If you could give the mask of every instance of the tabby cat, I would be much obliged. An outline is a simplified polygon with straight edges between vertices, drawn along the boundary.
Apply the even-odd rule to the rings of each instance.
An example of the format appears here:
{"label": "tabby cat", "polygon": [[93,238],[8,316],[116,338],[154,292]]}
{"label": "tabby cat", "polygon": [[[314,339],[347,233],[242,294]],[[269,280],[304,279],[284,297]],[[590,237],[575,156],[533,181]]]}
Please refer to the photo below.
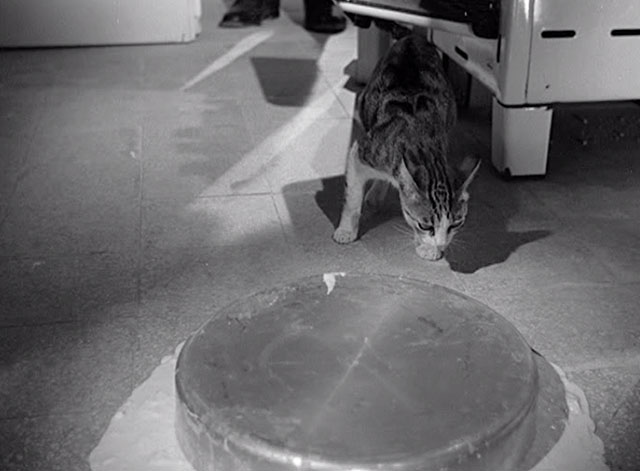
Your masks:
{"label": "tabby cat", "polygon": [[357,238],[366,182],[374,180],[366,196],[366,204],[378,204],[383,200],[389,183],[398,189],[404,219],[413,230],[417,255],[428,260],[440,260],[456,232],[463,224],[467,215],[468,188],[478,169],[480,161],[473,157],[466,157],[458,168],[452,168],[447,161],[449,134],[456,121],[456,107],[454,95],[444,72],[441,58],[436,49],[423,35],[410,34],[395,42],[386,55],[377,65],[369,82],[356,99],[356,122],[361,126],[362,136],[355,140],[347,157],[345,201],[339,225],[332,236],[335,241],[342,244],[353,242]]}

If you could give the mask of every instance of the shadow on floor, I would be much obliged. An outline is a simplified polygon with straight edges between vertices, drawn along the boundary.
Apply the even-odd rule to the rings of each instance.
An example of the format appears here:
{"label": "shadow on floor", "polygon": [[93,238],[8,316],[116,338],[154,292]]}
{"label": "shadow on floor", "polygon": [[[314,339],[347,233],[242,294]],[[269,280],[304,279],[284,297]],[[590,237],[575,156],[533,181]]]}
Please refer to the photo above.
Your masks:
{"label": "shadow on floor", "polygon": [[[471,227],[463,229],[456,237],[447,252],[446,259],[453,271],[466,274],[473,273],[485,267],[501,263],[507,260],[511,254],[521,246],[549,236],[552,231],[545,230],[511,231],[506,229],[507,220],[498,218],[486,221],[487,225],[483,226],[481,221],[475,221],[482,216],[474,217],[472,208],[469,215]],[[322,180],[322,189],[315,194],[315,202],[335,228],[338,225],[344,196],[344,177],[337,176]],[[397,192],[391,192],[382,211],[373,213],[364,208],[360,229],[360,237],[385,224],[404,224],[400,208],[400,204]],[[397,238],[407,238],[408,236],[399,232]]]}
{"label": "shadow on floor", "polygon": [[453,244],[448,250],[446,257],[453,271],[465,274],[471,274],[483,268],[505,262],[519,247],[549,236],[551,232],[547,230],[532,230],[534,231],[514,232],[505,231],[501,233],[492,232],[478,233],[463,232],[457,236],[457,244]]}
{"label": "shadow on floor", "polygon": [[487,267],[505,262],[519,247],[549,236],[552,233],[541,224],[539,228],[533,224],[529,227],[519,230],[511,227],[511,222],[519,216],[526,206],[531,205],[532,195],[518,190],[514,184],[505,181],[494,172],[487,156],[483,156],[482,168],[470,188],[469,208],[465,225],[454,238],[446,253],[446,258],[452,270],[459,273],[470,274]]}
{"label": "shadow on floor", "polygon": [[251,61],[259,81],[265,100],[275,105],[298,107],[303,106],[311,95],[312,89],[320,74],[315,59],[267,57],[252,57]]}
{"label": "shadow on floor", "polygon": [[[521,204],[520,198],[526,198],[530,195],[513,191],[515,186],[505,181],[492,170],[488,149],[478,149],[478,142],[463,133],[459,133],[452,140],[451,160],[453,164],[462,156],[473,153],[478,155],[484,160],[481,169],[470,189],[471,195],[466,225],[457,235],[445,254],[452,270],[459,273],[470,274],[486,267],[504,262],[521,246],[549,236],[552,232],[543,228],[519,231],[508,229],[509,221],[519,213]],[[403,219],[397,191],[390,191],[383,208],[378,212],[364,207],[359,232],[359,238],[383,225],[392,224],[399,228],[395,236],[401,245],[408,236],[402,233],[404,226],[410,232]],[[336,176],[321,180],[322,189],[315,194],[315,202],[335,228],[338,224],[344,198],[344,176]],[[359,128],[352,125],[351,142],[359,137]],[[286,188],[282,190],[287,199],[288,192]]]}
{"label": "shadow on floor", "polygon": [[[342,203],[344,200],[344,191],[345,185],[344,176],[335,176],[320,180],[323,188],[315,194],[315,202],[332,224],[334,228],[338,226],[342,209]],[[359,232],[361,237],[377,227],[395,219],[401,216],[399,201],[396,194],[394,193],[388,196],[388,201],[381,210],[375,212],[365,207],[361,220]]]}

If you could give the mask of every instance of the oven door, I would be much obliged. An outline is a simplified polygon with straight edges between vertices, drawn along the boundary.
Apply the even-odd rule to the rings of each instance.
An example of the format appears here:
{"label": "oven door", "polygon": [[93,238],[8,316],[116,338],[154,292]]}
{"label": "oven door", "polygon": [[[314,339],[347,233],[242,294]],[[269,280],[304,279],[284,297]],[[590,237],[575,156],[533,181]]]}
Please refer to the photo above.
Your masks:
{"label": "oven door", "polygon": [[458,34],[473,35],[483,38],[497,38],[498,34],[500,10],[500,2],[496,0],[337,0],[336,2],[349,17],[359,26],[368,26],[372,20],[383,20],[447,31]]}

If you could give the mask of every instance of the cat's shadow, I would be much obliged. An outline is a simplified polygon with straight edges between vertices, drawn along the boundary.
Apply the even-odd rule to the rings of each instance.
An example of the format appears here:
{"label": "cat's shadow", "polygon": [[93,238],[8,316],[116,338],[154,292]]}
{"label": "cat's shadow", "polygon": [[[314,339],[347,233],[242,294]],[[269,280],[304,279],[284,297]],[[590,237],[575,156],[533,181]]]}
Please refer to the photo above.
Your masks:
{"label": "cat's shadow", "polygon": [[[344,196],[345,181],[344,176],[336,176],[322,179],[322,189],[315,194],[315,202],[332,224],[335,229],[338,226],[340,218]],[[398,200],[397,211],[394,203],[397,198],[397,194],[391,191],[388,196],[383,208],[379,208],[374,210],[365,206],[363,212],[360,222],[359,231],[360,237],[379,226],[401,216]]]}
{"label": "cat's shadow", "polygon": [[454,272],[466,274],[471,274],[483,268],[505,262],[519,247],[551,235],[551,231],[547,230],[506,231],[472,231],[467,228],[457,235],[451,247],[447,250],[446,259]]}
{"label": "cat's shadow", "polygon": [[[469,212],[465,226],[456,236],[447,251],[445,258],[454,272],[471,274],[483,268],[505,262],[519,247],[549,236],[552,231],[541,229],[514,231],[507,228],[509,218],[517,213],[517,202],[514,198],[509,204],[506,212],[504,197],[498,192],[490,192],[470,202]],[[375,237],[375,229],[385,224],[405,224],[401,214],[399,199],[396,192],[391,191],[382,209],[374,212],[369,208],[364,208],[358,237]],[[315,194],[315,202],[333,226],[337,227],[340,217],[344,195],[344,176],[336,176],[322,179],[322,189]],[[410,239],[410,235],[398,232],[397,237]],[[510,185],[504,182],[495,181],[497,185]],[[485,178],[498,179],[494,176],[484,175]]]}

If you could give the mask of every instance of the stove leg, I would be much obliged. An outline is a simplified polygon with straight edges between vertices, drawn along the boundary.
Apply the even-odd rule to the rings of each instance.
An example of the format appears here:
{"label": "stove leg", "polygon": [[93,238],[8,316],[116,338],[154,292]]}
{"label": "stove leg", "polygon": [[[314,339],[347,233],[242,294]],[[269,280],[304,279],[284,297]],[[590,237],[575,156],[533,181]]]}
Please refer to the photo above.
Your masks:
{"label": "stove leg", "polygon": [[492,163],[499,172],[507,176],[530,176],[546,174],[547,160],[549,141],[553,111],[551,107],[544,106],[538,107],[505,107],[494,98],[492,110]]}

